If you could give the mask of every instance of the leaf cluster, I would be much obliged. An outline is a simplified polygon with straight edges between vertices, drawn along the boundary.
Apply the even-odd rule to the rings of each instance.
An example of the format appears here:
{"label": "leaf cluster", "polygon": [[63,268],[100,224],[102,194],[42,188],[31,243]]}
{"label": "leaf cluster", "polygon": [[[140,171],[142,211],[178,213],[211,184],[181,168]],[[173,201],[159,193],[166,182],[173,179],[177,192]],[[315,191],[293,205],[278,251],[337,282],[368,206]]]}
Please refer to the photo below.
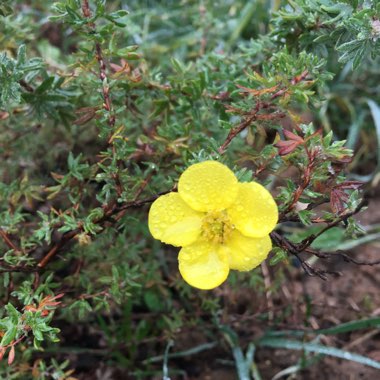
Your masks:
{"label": "leaf cluster", "polygon": [[[372,128],[371,112],[380,101],[377,66],[378,42],[377,36],[378,6],[368,2],[316,0],[289,0],[272,15],[271,2],[219,1],[155,1],[91,1],[67,0],[53,3],[37,1],[27,3],[18,0],[12,13],[7,2],[0,3],[0,28],[6,38],[0,38],[0,153],[2,160],[0,171],[0,236],[3,313],[0,323],[1,345],[8,354],[15,345],[17,362],[29,363],[42,347],[62,349],[56,337],[64,336],[69,345],[73,336],[90,330],[102,358],[124,368],[138,368],[132,375],[149,377],[157,368],[157,351],[164,351],[164,342],[183,332],[200,329],[210,340],[215,338],[215,315],[228,316],[228,304],[216,293],[199,293],[185,285],[178,274],[176,251],[151,239],[146,222],[148,207],[159,195],[174,190],[179,176],[189,164],[215,158],[232,167],[241,181],[261,181],[275,194],[281,214],[278,243],[269,261],[278,271],[271,290],[276,294],[295,254],[280,241],[325,253],[322,239],[336,226],[341,244],[347,235],[363,237],[363,231],[352,216],[363,202],[359,180],[346,177],[349,166],[359,169],[352,160],[354,146],[361,138],[371,146],[375,140],[364,133]],[[226,288],[232,293],[256,291],[258,298],[268,290],[260,272],[233,274]],[[68,364],[41,359],[32,365],[39,378],[71,378]],[[361,128],[345,142],[349,124],[361,121]],[[303,232],[295,237],[285,229],[290,224]],[[5,364],[0,375],[18,377]],[[271,311],[259,312],[258,320],[266,320]],[[228,343],[239,353],[236,339]],[[141,361],[142,352],[153,359]]]}
{"label": "leaf cluster", "polygon": [[329,54],[329,48],[334,49],[338,54],[340,63],[351,62],[355,70],[365,60],[370,58],[374,59],[379,53],[379,29],[380,9],[379,4],[373,5],[371,1],[338,1],[325,0],[297,1],[289,0],[286,7],[280,10],[273,20],[274,26],[273,35],[280,40],[284,40],[289,48],[313,50],[325,56]]}

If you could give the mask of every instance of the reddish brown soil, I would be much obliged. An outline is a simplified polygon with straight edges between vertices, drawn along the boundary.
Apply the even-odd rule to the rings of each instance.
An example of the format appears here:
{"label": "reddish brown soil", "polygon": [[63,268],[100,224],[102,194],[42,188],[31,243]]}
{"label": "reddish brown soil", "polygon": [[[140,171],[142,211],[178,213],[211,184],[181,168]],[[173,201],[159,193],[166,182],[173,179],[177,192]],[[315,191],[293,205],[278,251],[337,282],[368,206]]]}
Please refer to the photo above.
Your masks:
{"label": "reddish brown soil", "polygon": [[[221,317],[221,322],[230,325],[238,333],[240,345],[245,349],[251,340],[259,338],[267,328],[276,322],[256,318],[270,307],[273,311],[273,317],[283,313],[277,329],[325,328],[356,319],[380,316],[380,266],[357,266],[337,258],[327,263],[317,262],[317,266],[342,273],[341,277],[330,277],[327,281],[308,276],[299,268],[289,266],[270,268],[267,278],[273,283],[282,272],[284,279],[279,283],[277,292],[273,295],[259,296],[246,288],[233,291],[223,286],[214,293],[221,298],[224,305],[224,313]],[[171,380],[231,380],[238,379],[230,349],[219,336],[221,343],[217,348],[183,358],[169,360],[169,368],[173,371],[170,375]],[[324,357],[314,365],[290,377],[284,377],[280,379],[311,380],[373,380],[380,379],[380,371],[354,362],[328,357]],[[322,336],[319,343],[347,350],[380,361],[380,330],[369,329],[343,334]],[[255,359],[263,380],[270,380],[280,371],[296,364],[303,352],[279,349],[259,348],[256,353]],[[82,380],[93,380],[136,379],[129,372],[118,370],[100,360],[93,370],[76,376]],[[179,329],[172,352],[182,351],[210,341],[202,326],[186,331]],[[372,242],[348,253],[361,260],[378,260],[380,253],[380,242]],[[358,219],[364,225],[372,225],[380,223],[380,199],[372,199],[368,210],[363,212]],[[156,375],[151,374],[139,379],[162,379],[162,374]],[[310,315],[306,319],[307,299],[311,304]],[[162,364],[158,363],[157,368],[158,372]],[[213,337],[219,335],[214,330]]]}
{"label": "reddish brown soil", "polygon": [[[287,278],[281,290],[279,299],[273,299],[274,308],[279,308],[287,304],[298,305],[284,323],[283,328],[288,329],[302,328],[305,320],[306,306],[304,299],[311,299],[313,304],[309,321],[312,328],[324,328],[357,319],[368,317],[380,316],[380,266],[359,266],[347,263],[341,259],[336,259],[330,263],[315,263],[330,270],[341,272],[341,277],[331,277],[326,281],[305,275],[300,269],[293,269],[287,272]],[[325,357],[311,367],[291,377],[282,377],[303,380],[358,380],[373,380],[380,379],[380,371],[354,362],[329,357]],[[320,343],[339,348],[367,356],[375,360],[380,360],[380,330],[369,329],[350,333],[326,336],[322,337]],[[299,351],[264,349],[259,349],[256,356],[256,360],[263,380],[271,379],[276,373],[297,363],[303,353]],[[349,253],[360,260],[378,260],[380,253],[380,241],[359,247]],[[362,225],[371,225],[380,223],[380,199],[372,199],[369,208],[360,215],[359,220]],[[215,380],[224,379],[228,380],[237,379],[236,373],[231,369],[218,369],[206,371],[200,376],[190,378],[195,379]],[[252,302],[251,295],[243,294],[235,295],[230,300],[235,307],[228,306],[230,315],[242,308],[241,304]],[[251,321],[247,324],[241,321],[241,330],[239,336],[249,335],[247,329],[252,328],[254,336],[259,333],[256,326],[252,326],[255,322]],[[256,300],[258,311],[265,300]],[[263,323],[259,323],[259,327],[263,327]],[[271,278],[275,278],[272,272]],[[234,327],[238,327],[238,321]]]}

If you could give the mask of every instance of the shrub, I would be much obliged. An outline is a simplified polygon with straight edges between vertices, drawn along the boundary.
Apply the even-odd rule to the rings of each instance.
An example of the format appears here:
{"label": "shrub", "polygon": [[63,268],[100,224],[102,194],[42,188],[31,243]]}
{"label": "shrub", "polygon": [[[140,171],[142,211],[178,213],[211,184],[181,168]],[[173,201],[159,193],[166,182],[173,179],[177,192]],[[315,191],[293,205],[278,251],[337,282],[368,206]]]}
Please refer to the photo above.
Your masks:
{"label": "shrub", "polygon": [[[0,322],[3,378],[26,379],[73,378],[72,367],[82,370],[80,361],[68,363],[65,346],[76,345],[75,334],[94,340],[94,353],[138,378],[153,376],[167,344],[179,332],[201,325],[211,332],[223,312],[222,291],[250,288],[259,295],[266,291],[260,271],[234,273],[219,291],[203,292],[190,288],[178,274],[176,249],[154,240],[148,230],[147,217],[150,204],[161,195],[176,190],[178,178],[189,165],[212,159],[231,167],[240,182],[256,181],[267,187],[275,197],[279,210],[279,226],[270,234],[273,246],[269,264],[278,267],[276,278],[281,281],[284,269],[295,262],[309,275],[327,278],[331,272],[309,262],[312,255],[323,260],[335,255],[360,265],[360,261],[340,251],[329,252],[320,239],[330,233],[333,247],[338,240],[364,234],[353,217],[367,204],[359,190],[365,181],[378,181],[378,165],[360,177],[347,176],[347,168],[360,172],[363,168],[351,160],[361,132],[371,136],[372,116],[379,130],[378,87],[379,5],[355,1],[302,1],[236,1],[143,1],[65,0],[53,4],[41,1],[1,1],[0,109],[1,127],[1,261],[3,310]],[[281,226],[296,222],[303,232],[299,236],[289,235]],[[373,147],[369,138],[367,151]]]}

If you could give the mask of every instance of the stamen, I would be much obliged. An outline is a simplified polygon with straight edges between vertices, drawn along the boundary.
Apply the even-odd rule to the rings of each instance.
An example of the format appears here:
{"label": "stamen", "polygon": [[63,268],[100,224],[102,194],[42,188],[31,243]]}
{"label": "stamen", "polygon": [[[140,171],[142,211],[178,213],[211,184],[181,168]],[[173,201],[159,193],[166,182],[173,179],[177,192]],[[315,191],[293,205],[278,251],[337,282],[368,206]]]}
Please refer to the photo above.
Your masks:
{"label": "stamen", "polygon": [[201,230],[202,232],[202,236],[208,241],[217,244],[223,244],[230,235],[234,227],[225,211],[215,211],[205,214],[207,215],[203,218]]}

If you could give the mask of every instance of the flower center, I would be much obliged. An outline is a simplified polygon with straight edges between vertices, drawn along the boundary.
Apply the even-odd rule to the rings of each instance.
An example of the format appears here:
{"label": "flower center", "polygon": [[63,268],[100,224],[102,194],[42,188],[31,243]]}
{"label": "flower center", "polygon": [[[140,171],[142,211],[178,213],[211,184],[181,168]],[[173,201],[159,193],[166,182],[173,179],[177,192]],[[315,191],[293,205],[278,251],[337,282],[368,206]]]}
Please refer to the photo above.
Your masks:
{"label": "flower center", "polygon": [[223,244],[230,235],[234,228],[234,227],[225,211],[213,211],[206,214],[202,221],[201,232],[202,236],[208,241],[214,243]]}

